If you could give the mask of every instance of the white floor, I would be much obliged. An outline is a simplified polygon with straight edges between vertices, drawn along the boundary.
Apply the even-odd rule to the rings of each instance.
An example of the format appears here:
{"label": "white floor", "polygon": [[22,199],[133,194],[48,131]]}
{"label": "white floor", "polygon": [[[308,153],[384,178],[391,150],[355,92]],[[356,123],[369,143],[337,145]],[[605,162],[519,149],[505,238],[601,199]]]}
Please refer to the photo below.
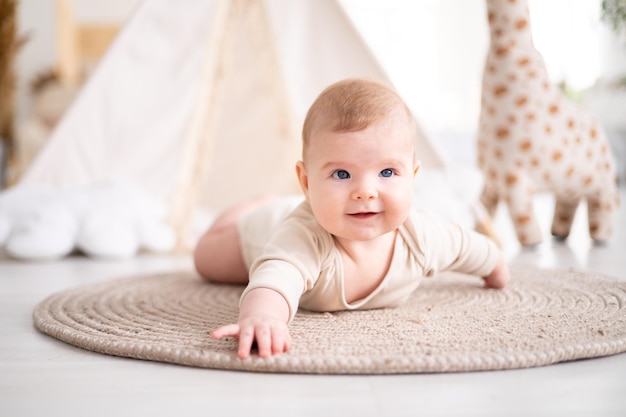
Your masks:
{"label": "white floor", "polygon": [[[406,415],[521,416],[626,416],[626,354],[529,369],[493,372],[449,374],[383,376],[328,376],[260,374],[199,369],[106,356],[78,349],[41,334],[32,326],[31,311],[39,301],[57,291],[115,277],[143,272],[192,268],[189,257],[142,256],[128,261],[99,261],[76,257],[53,263],[26,263],[0,258],[0,416],[178,416],[202,415],[309,416],[402,416]],[[516,244],[507,218],[500,212],[497,218],[498,227],[505,242],[508,259],[548,267],[573,267],[601,272],[626,279],[626,192],[622,191],[622,204],[615,237],[608,246],[594,247],[586,235],[582,209],[578,214],[572,235],[567,244],[553,242],[550,238],[534,250],[523,250]],[[547,234],[552,211],[549,197],[540,197],[538,204]]]}

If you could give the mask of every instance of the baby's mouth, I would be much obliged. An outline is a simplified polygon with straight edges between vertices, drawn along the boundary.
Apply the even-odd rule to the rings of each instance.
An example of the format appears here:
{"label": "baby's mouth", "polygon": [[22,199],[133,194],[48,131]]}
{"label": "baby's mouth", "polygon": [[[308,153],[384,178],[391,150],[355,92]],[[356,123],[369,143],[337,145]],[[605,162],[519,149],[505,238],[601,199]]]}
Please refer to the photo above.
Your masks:
{"label": "baby's mouth", "polygon": [[350,213],[349,216],[350,216],[357,219],[368,219],[378,214],[379,213],[373,212],[360,212],[358,213]]}

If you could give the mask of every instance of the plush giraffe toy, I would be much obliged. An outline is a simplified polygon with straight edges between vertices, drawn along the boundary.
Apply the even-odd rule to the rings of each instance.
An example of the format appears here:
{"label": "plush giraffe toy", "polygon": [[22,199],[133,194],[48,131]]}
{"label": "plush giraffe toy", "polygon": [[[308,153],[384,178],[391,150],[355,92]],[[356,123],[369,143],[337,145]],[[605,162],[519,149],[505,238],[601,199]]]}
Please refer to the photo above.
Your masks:
{"label": "plush giraffe toy", "polygon": [[483,78],[481,110],[478,137],[478,163],[485,176],[481,201],[493,217],[499,200],[506,202],[519,242],[523,245],[533,245],[542,242],[542,235],[533,211],[533,196],[536,191],[552,191],[556,200],[551,232],[554,236],[564,239],[568,236],[577,206],[583,198],[587,201],[589,232],[595,242],[604,242],[611,236],[613,223],[612,215],[618,205],[615,168],[608,142],[600,125],[570,102],[549,81],[543,58],[533,45],[527,0],[486,0],[491,40]]}

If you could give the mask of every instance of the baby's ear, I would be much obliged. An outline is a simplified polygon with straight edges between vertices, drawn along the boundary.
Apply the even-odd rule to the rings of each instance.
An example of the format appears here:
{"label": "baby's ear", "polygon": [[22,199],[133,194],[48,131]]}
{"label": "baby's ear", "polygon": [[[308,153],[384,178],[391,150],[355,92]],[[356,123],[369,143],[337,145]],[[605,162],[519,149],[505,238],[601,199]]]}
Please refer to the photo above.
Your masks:
{"label": "baby's ear", "polygon": [[419,160],[417,160],[414,168],[414,177],[417,174],[421,166],[421,161]]}
{"label": "baby's ear", "polygon": [[306,172],[305,166],[303,161],[298,161],[296,165],[296,172],[301,189],[308,201],[308,176]]}

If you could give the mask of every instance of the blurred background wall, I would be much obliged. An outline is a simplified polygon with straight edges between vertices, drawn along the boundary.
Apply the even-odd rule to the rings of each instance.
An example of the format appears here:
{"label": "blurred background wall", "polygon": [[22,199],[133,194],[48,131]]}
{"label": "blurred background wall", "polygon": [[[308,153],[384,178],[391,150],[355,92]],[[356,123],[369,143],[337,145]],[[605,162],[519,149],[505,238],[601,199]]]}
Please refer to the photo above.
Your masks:
{"label": "blurred background wall", "polygon": [[[480,104],[480,84],[488,41],[485,0],[340,0],[414,111],[427,133],[442,145],[443,150],[454,158],[468,159],[467,149],[472,149],[472,136],[476,126]],[[599,79],[617,78],[626,74],[626,41],[617,37],[600,19],[600,0],[529,0],[535,45],[544,56],[552,82],[564,84],[574,99],[581,100],[582,93],[592,88]],[[16,65],[18,80],[17,86],[16,125],[23,123],[33,112],[32,82],[37,76],[56,65],[59,57],[57,16],[58,0],[21,0],[19,4],[19,32],[28,36],[28,41],[18,55]],[[130,16],[139,0],[66,0],[72,7],[77,21],[121,23]],[[617,101],[595,98],[585,103],[602,117],[611,119],[613,136],[626,135],[626,107],[614,114]],[[613,110],[609,118],[605,115],[607,106]]]}

